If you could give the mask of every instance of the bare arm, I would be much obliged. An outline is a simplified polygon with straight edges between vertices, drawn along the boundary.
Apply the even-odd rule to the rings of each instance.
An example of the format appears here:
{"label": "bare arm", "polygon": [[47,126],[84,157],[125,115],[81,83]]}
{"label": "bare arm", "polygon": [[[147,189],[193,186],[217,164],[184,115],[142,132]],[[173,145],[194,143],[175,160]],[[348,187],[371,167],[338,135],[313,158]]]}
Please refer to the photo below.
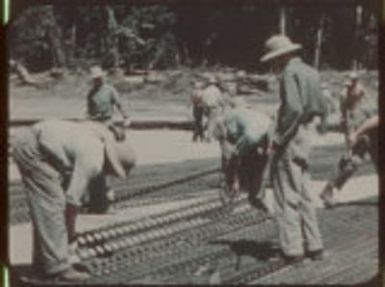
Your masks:
{"label": "bare arm", "polygon": [[366,121],[356,130],[355,134],[358,136],[360,136],[375,128],[377,128],[379,125],[379,116],[377,115],[370,118]]}

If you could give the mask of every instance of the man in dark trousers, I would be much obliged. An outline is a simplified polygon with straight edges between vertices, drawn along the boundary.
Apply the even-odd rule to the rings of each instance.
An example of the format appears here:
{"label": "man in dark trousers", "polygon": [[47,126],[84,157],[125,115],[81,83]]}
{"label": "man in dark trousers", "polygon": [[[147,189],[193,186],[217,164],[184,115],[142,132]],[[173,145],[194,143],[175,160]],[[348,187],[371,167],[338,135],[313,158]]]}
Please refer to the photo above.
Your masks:
{"label": "man in dark trousers", "polygon": [[[118,140],[123,140],[125,127],[129,122],[128,115],[121,102],[121,99],[116,89],[105,81],[105,72],[98,66],[92,66],[90,69],[90,76],[92,80],[92,87],[87,96],[87,112],[89,119],[102,123],[111,130],[117,139]],[[84,199],[88,204],[88,212],[99,214],[108,212],[109,205],[107,198],[107,185],[105,177],[102,173],[90,183],[90,189],[99,189],[101,192],[86,194]],[[114,121],[115,110],[119,111],[122,118],[120,121]]]}
{"label": "man in dark trousers", "polygon": [[256,202],[255,198],[261,186],[263,170],[265,168],[266,158],[265,150],[268,142],[268,132],[271,126],[271,119],[266,115],[260,112],[248,108],[245,100],[241,97],[233,97],[230,103],[232,108],[225,111],[224,115],[216,118],[216,126],[214,130],[214,136],[219,142],[221,150],[222,164],[222,168],[226,178],[227,197],[231,199],[240,194],[240,190],[243,189],[247,191],[249,195],[249,200],[252,205],[256,207]]}
{"label": "man in dark trousers", "polygon": [[[84,122],[78,123],[59,120],[51,120],[38,123],[31,128],[25,130],[15,137],[12,154],[21,174],[30,208],[33,228],[33,265],[38,273],[55,280],[66,281],[82,281],[88,279],[89,274],[75,270],[70,261],[69,244],[75,240],[75,225],[82,198],[87,191],[90,182],[101,174],[116,176],[125,179],[135,163],[135,155],[132,149],[126,141],[117,142],[109,130],[102,124],[95,122]],[[90,193],[99,192],[93,189]]]}
{"label": "man in dark trousers", "polygon": [[351,135],[368,119],[374,116],[378,113],[378,108],[376,104],[367,94],[364,88],[358,81],[358,76],[356,72],[352,72],[349,76],[350,79],[347,83],[341,94],[340,100],[341,120],[341,124],[345,139],[346,148],[346,152],[339,161],[337,174],[326,184],[320,196],[326,207],[330,208],[335,205],[334,196],[336,191],[341,191],[348,180],[353,176],[365,159],[365,155],[369,152],[373,159],[374,155],[378,139],[376,132],[371,132],[367,134],[360,136],[355,142],[351,142]]}
{"label": "man in dark trousers", "polygon": [[203,85],[200,81],[195,81],[194,84],[192,93],[191,98],[193,113],[194,123],[193,138],[193,142],[200,141],[204,140],[203,115],[204,111],[202,95],[202,91]]}
{"label": "man in dark trousers", "polygon": [[322,97],[318,72],[306,64],[297,56],[297,52],[301,49],[301,45],[294,43],[284,35],[275,35],[265,42],[266,54],[260,59],[264,63],[269,63],[275,73],[279,74],[281,104],[278,111],[276,127],[268,148],[268,154],[274,154],[271,171],[275,202],[275,212],[277,219],[280,245],[283,258],[290,263],[299,263],[307,256],[314,260],[319,260],[324,257],[323,244],[318,225],[316,211],[312,201],[308,184],[310,179],[309,172],[309,158],[310,148],[309,137],[311,137],[311,123],[316,114],[324,115],[325,108]]}

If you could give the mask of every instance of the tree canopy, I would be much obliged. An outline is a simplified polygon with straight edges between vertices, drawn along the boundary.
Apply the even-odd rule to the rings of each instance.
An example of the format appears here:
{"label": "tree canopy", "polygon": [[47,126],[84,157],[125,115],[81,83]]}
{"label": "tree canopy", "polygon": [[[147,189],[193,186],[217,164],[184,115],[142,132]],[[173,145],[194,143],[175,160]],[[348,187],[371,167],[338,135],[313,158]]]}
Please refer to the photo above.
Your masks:
{"label": "tree canopy", "polygon": [[370,69],[377,68],[377,24],[378,10],[373,1],[353,2],[335,5],[328,2],[322,5],[298,5],[275,1],[271,4],[256,1],[232,2],[183,3],[167,2],[162,5],[124,4],[82,5],[59,1],[57,4],[31,6],[24,10],[11,22],[8,31],[9,54],[11,58],[22,61],[31,71],[40,71],[54,67],[63,67],[72,68],[93,63],[100,63],[106,68],[120,67],[128,71],[136,68],[143,69],[164,69],[179,66],[225,66],[256,70],[262,69],[259,59],[263,53],[265,40],[274,33],[282,32],[282,21],[286,33],[292,40],[303,44],[303,57],[310,63],[319,63],[320,68],[349,69],[354,65]]}

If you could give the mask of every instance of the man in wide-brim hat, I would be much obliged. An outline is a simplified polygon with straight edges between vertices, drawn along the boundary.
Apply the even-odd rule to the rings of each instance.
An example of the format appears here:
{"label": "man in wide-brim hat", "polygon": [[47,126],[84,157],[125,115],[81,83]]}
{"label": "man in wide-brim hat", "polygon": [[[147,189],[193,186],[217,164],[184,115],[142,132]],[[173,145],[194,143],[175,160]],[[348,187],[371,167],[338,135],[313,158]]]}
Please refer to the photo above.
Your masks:
{"label": "man in wide-brim hat", "polygon": [[206,77],[207,85],[202,91],[202,99],[204,114],[207,118],[207,122],[205,126],[205,141],[210,142],[213,136],[215,125],[215,119],[223,113],[224,109],[224,99],[221,91],[218,86],[218,80],[216,76],[212,74],[208,74]]}
{"label": "man in wide-brim hat", "polygon": [[111,121],[114,115],[114,110],[117,109],[120,113],[123,119],[127,119],[128,115],[122,105],[120,96],[115,88],[111,85],[105,82],[105,73],[100,66],[95,65],[90,68],[90,75],[92,82],[92,87],[87,96],[87,111],[88,115],[91,119],[103,122]]}
{"label": "man in wide-brim hat", "polygon": [[70,259],[69,245],[75,238],[75,226],[78,210],[81,205],[81,199],[87,191],[90,182],[100,174],[111,175],[125,179],[135,163],[135,154],[127,141],[117,142],[110,131],[103,124],[95,122],[74,122],[59,120],[48,120],[36,124],[31,128],[22,132],[15,137],[12,155],[21,173],[31,212],[33,231],[33,265],[38,273],[47,278],[64,281],[84,281],[90,277],[87,273],[76,270]]}
{"label": "man in wide-brim hat", "polygon": [[310,146],[309,142],[311,123],[315,114],[307,112],[303,103],[315,103],[311,110],[321,109],[323,107],[317,107],[314,100],[321,98],[320,80],[318,72],[303,62],[297,55],[302,45],[292,42],[286,35],[274,35],[265,42],[266,54],[261,58],[261,62],[270,64],[276,73],[280,73],[280,91],[281,105],[278,112],[276,126],[268,148],[268,153],[274,155],[271,172],[275,201],[275,212],[278,224],[280,245],[283,258],[291,263],[301,262],[306,256],[314,260],[322,259],[324,255],[323,246],[315,209],[311,200],[310,189],[308,185],[309,179],[309,160]]}

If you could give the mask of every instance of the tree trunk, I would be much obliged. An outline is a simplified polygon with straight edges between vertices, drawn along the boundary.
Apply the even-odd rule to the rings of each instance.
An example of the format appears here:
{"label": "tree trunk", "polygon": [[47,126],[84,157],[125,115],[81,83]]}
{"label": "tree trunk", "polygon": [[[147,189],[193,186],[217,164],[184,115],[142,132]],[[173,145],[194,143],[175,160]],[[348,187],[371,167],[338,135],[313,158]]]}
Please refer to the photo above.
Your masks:
{"label": "tree trunk", "polygon": [[119,65],[120,61],[120,55],[118,47],[118,39],[116,33],[118,26],[114,11],[110,6],[106,6],[107,13],[108,17],[108,24],[107,39],[108,47],[111,58],[112,64],[111,62],[112,68],[113,70],[117,69]]}
{"label": "tree trunk", "polygon": [[287,14],[286,7],[281,4],[280,8],[279,9],[279,33],[285,35],[286,35],[286,16]]}
{"label": "tree trunk", "polygon": [[360,46],[360,42],[359,36],[362,25],[362,13],[363,9],[361,5],[357,5],[356,7],[355,5],[355,15],[354,32],[354,36],[353,55],[353,63],[352,65],[354,70],[356,70],[360,68],[359,56]]}
{"label": "tree trunk", "polygon": [[62,33],[61,28],[57,25],[56,21],[52,26],[48,28],[48,38],[52,55],[53,62],[53,66],[56,68],[61,68],[65,66],[66,62],[65,55],[62,44]]}
{"label": "tree trunk", "polygon": [[318,69],[319,69],[320,61],[321,50],[323,37],[324,24],[325,20],[325,16],[326,15],[322,14],[320,20],[319,26],[318,28],[316,42],[314,60],[314,67]]}

